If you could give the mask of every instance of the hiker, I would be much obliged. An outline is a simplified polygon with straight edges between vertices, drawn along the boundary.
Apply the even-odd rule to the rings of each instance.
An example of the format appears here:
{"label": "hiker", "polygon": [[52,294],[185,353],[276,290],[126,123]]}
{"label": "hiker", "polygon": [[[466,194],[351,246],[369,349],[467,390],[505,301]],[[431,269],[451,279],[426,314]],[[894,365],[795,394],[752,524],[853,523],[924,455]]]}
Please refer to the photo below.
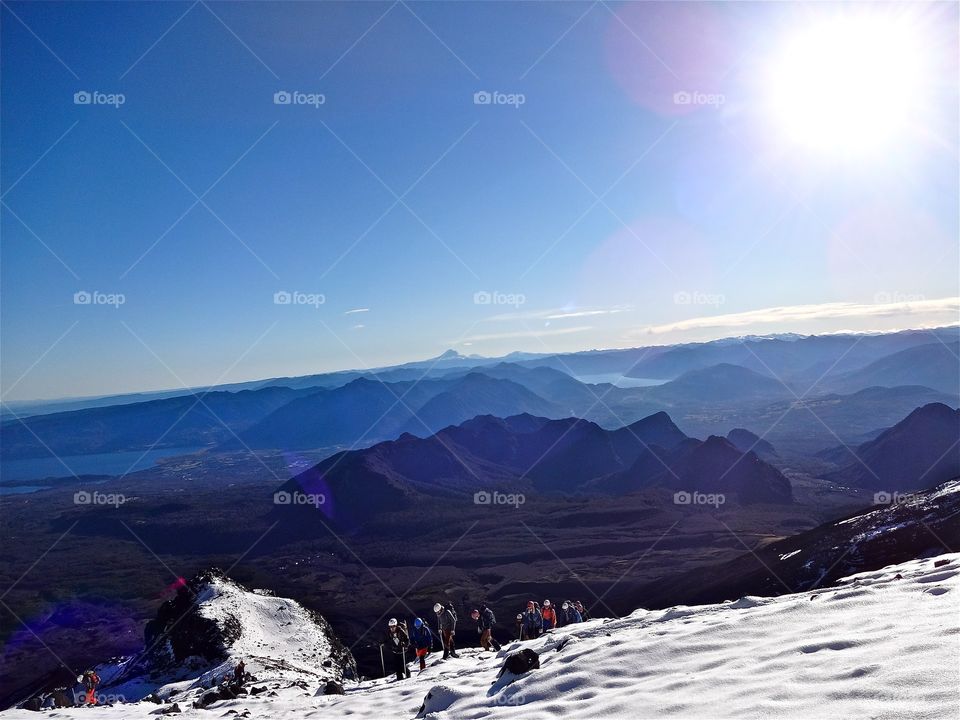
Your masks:
{"label": "hiker", "polygon": [[515,620],[515,627],[517,640],[523,640],[523,635],[522,631],[523,627],[523,614],[518,613]]}
{"label": "hiker", "polygon": [[543,604],[542,619],[542,627],[544,633],[557,627],[557,617],[556,612],[549,599],[545,599]]}
{"label": "hiker", "polygon": [[564,624],[567,625],[582,622],[582,617],[577,610],[573,603],[565,600],[561,607],[564,618]]}
{"label": "hiker", "polygon": [[406,630],[398,622],[396,618],[391,618],[388,622],[388,630],[385,643],[393,655],[398,681],[410,676],[409,670],[406,666],[405,655],[409,640]]}
{"label": "hiker", "polygon": [[234,671],[234,683],[241,686],[244,680],[245,672],[245,664],[242,659],[235,668]]}
{"label": "hiker", "polygon": [[526,612],[523,615],[523,633],[522,638],[526,640],[538,638],[542,625],[542,614],[537,610],[535,601],[530,600],[527,604]]}
{"label": "hiker", "polygon": [[80,679],[86,691],[83,705],[96,705],[96,700],[95,691],[100,682],[100,678],[94,670],[91,669],[84,672]]}
{"label": "hiker", "polygon": [[474,609],[471,613],[471,617],[477,624],[477,630],[480,637],[480,642],[481,646],[484,650],[499,651],[501,648],[500,644],[492,637],[492,630],[496,621],[494,613],[486,604],[482,604],[480,609]]}
{"label": "hiker", "polygon": [[590,617],[585,607],[582,602],[578,600],[579,601],[575,601],[574,606],[577,611],[580,615],[583,622],[589,621]]}
{"label": "hiker", "polygon": [[445,606],[440,603],[436,603],[433,608],[438,620],[438,626],[444,651],[442,660],[446,660],[449,657],[458,658],[455,648],[455,637],[457,618],[456,614],[452,606]]}
{"label": "hiker", "polygon": [[410,634],[410,638],[411,644],[419,661],[419,670],[424,670],[426,666],[425,658],[430,653],[433,643],[433,637],[429,627],[422,619],[418,617],[413,621],[413,629]]}

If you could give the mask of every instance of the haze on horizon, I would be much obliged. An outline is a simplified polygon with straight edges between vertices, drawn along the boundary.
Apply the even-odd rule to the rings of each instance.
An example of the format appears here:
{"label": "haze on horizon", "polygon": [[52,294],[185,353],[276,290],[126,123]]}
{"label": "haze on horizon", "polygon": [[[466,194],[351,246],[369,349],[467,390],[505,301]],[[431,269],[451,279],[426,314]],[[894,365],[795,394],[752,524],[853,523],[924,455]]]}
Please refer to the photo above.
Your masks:
{"label": "haze on horizon", "polygon": [[608,3],[83,4],[10,2],[3,5],[2,269],[2,380],[4,401],[112,394],[389,365],[438,355],[447,348],[489,356],[667,344],[749,334],[863,332],[953,325],[960,319],[956,4],[754,5],[748,15],[732,4]]}

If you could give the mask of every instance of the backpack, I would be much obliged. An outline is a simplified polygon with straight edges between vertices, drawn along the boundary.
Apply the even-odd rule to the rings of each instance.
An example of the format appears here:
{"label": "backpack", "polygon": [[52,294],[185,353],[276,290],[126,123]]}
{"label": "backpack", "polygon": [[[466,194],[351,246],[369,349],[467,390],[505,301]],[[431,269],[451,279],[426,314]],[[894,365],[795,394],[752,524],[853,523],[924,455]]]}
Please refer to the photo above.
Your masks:
{"label": "backpack", "polygon": [[452,603],[444,603],[444,608],[449,611],[452,616],[454,621],[458,621],[457,611]]}
{"label": "backpack", "polygon": [[521,675],[533,669],[538,669],[540,666],[538,653],[527,647],[522,650],[512,654],[507,657],[501,670],[498,677],[502,676],[505,671],[509,671],[515,675]]}
{"label": "backpack", "polygon": [[493,612],[490,608],[485,606],[482,613],[483,617],[486,619],[488,625],[491,627],[496,624],[496,620],[495,616]]}

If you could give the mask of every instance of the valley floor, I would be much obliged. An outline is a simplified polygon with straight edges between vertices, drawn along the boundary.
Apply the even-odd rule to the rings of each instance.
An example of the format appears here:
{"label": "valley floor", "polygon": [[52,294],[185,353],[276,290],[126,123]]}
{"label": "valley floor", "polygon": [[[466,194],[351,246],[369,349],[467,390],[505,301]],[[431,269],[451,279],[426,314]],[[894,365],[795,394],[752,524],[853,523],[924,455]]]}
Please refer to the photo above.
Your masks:
{"label": "valley floor", "polygon": [[[421,675],[402,682],[381,679],[350,685],[345,696],[315,696],[317,689],[261,677],[277,693],[218,703],[206,710],[194,709],[181,699],[182,718],[232,717],[310,719],[342,718],[377,719],[425,717],[434,720],[486,718],[537,720],[544,718],[768,718],[956,718],[960,712],[960,553],[910,562],[849,577],[839,587],[774,598],[744,598],[736,602],[653,611],[640,610],[621,620],[593,620],[524,644],[541,653],[541,669],[494,682],[504,654],[520,644],[509,645],[498,655],[465,649],[459,659],[431,665]],[[35,713],[9,710],[1,718],[95,718],[125,720],[150,717],[169,707],[145,703]]]}

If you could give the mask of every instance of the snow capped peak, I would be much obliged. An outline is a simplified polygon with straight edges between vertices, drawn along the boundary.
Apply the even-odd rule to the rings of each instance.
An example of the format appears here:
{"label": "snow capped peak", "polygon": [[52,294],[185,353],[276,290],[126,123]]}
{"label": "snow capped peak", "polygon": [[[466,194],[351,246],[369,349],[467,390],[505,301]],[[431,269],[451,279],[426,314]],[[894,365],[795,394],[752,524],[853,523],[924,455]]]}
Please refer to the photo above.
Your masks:
{"label": "snow capped peak", "polygon": [[293,600],[279,597],[266,590],[249,590],[213,568],[179,584],[176,596],[163,604],[145,630],[145,648],[141,654],[97,667],[103,691],[128,701],[141,699],[151,694],[158,697],[194,701],[205,689],[218,685],[243,660],[247,671],[262,681],[311,683],[340,682],[345,675],[356,676],[355,659],[336,637],[324,618]]}

